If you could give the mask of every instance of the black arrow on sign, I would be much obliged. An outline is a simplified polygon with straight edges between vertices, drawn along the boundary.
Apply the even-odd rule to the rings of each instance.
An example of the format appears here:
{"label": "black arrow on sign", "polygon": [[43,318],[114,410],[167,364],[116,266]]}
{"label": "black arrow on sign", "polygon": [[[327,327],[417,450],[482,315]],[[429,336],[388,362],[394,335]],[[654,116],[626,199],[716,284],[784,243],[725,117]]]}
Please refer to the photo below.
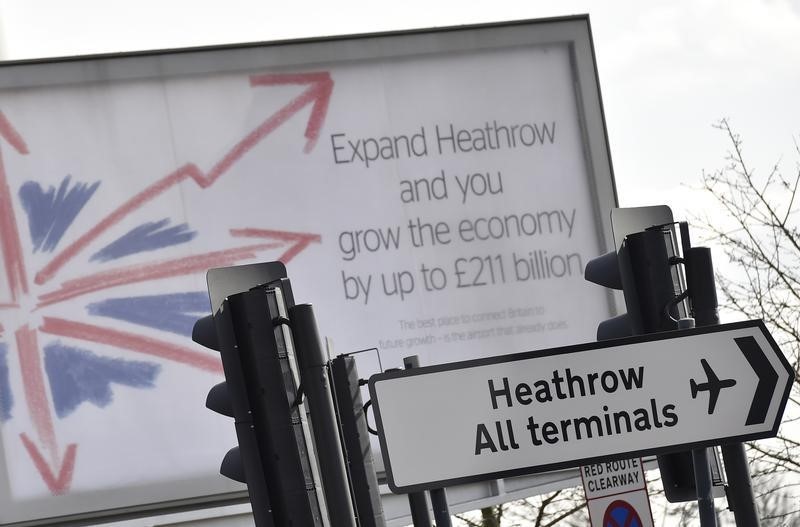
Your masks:
{"label": "black arrow on sign", "polygon": [[778,378],[777,374],[753,336],[733,338],[759,379],[745,425],[760,424],[765,421],[774,390],[777,384]]}

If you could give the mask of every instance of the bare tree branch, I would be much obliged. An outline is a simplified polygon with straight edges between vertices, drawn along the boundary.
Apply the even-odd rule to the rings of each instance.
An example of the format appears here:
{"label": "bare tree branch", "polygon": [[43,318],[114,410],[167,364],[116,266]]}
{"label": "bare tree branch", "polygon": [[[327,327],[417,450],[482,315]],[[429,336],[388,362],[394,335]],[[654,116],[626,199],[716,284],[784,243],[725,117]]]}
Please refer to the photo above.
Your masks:
{"label": "bare tree branch", "polygon": [[[789,525],[780,522],[795,515],[800,507],[797,498],[789,499],[800,483],[800,441],[795,437],[797,426],[792,424],[800,417],[800,230],[795,207],[800,186],[800,145],[794,144],[798,160],[789,176],[783,175],[781,159],[761,177],[746,163],[743,142],[727,120],[722,120],[715,126],[727,136],[730,146],[725,165],[721,170],[703,174],[703,187],[718,203],[724,214],[713,218],[694,218],[705,232],[710,245],[722,248],[729,261],[723,272],[718,269],[717,282],[726,309],[749,318],[763,318],[796,372],[781,431],[776,438],[748,444],[754,482],[758,489],[760,506],[765,525]],[[685,519],[685,509],[672,513]]]}

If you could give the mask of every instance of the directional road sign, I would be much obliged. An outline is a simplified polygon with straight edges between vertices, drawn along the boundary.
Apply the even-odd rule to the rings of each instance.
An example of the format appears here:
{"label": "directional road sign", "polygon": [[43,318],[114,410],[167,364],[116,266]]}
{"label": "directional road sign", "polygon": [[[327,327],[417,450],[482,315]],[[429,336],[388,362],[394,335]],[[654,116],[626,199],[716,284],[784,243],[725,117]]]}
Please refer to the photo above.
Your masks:
{"label": "directional road sign", "polygon": [[583,465],[598,462],[776,435],[794,374],[761,320],[577,345],[374,375],[368,382],[391,490],[405,492]]}

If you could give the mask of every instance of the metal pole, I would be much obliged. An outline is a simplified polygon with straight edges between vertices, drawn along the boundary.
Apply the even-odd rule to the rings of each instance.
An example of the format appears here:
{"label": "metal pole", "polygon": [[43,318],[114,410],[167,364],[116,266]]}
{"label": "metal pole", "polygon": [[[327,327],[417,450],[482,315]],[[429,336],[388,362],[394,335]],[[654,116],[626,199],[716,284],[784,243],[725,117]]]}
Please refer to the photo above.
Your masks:
{"label": "metal pole", "polygon": [[712,484],[708,457],[706,448],[692,449],[692,454],[697,495],[699,517],[701,526],[706,527],[717,527],[716,515],[712,493]]}
{"label": "metal pole", "polygon": [[[712,492],[712,482],[707,449],[705,448],[692,449],[692,458],[698,509],[700,523],[702,527],[717,527],[715,510]],[[679,329],[690,329],[696,326],[694,318],[684,318],[679,320]]]}
{"label": "metal pole", "polygon": [[311,304],[297,304],[289,310],[293,338],[300,368],[301,384],[310,408],[310,414],[320,469],[321,477],[331,525],[337,527],[356,527],[355,517],[340,439],[338,426],[328,377],[327,360],[323,352],[313,311]]}
{"label": "metal pole", "polygon": [[436,527],[452,527],[451,517],[450,515],[445,488],[440,488],[436,489],[432,489],[429,491]]}
{"label": "metal pole", "polygon": [[758,509],[754,497],[745,448],[743,443],[736,443],[721,446],[722,455],[729,484],[728,498],[730,507],[734,513],[735,522],[738,527],[756,527],[760,526]]}
{"label": "metal pole", "polygon": [[[412,492],[408,494],[408,498],[414,527],[432,527],[431,521],[428,509],[426,497],[424,492]],[[414,355],[403,359],[405,369],[418,368],[419,364],[418,356]]]}
{"label": "metal pole", "polygon": [[409,506],[411,511],[412,523],[414,527],[432,527],[432,525],[428,509],[426,497],[424,492],[414,492],[412,493],[408,493]]}
{"label": "metal pole", "polygon": [[354,357],[340,355],[331,361],[330,369],[339,419],[353,494],[359,527],[386,527],[372,454],[356,364]]}
{"label": "metal pole", "polygon": [[262,457],[275,525],[298,525],[322,527],[324,523],[320,508],[318,489],[308,483],[313,482],[309,441],[305,438],[298,409],[294,404],[296,391],[290,363],[284,349],[284,338],[278,338],[275,323],[279,316],[279,301],[274,288],[260,287],[228,297],[238,347],[247,384],[248,397],[252,404],[253,426],[265,453]]}
{"label": "metal pole", "polygon": [[[721,446],[725,469],[728,481],[728,496],[729,506],[734,513],[735,522],[738,527],[759,527],[759,515],[757,505],[754,498],[747,457],[742,442]],[[692,300],[692,308],[697,327],[719,325],[718,303],[710,248],[704,247],[692,247],[686,254],[688,287]]]}

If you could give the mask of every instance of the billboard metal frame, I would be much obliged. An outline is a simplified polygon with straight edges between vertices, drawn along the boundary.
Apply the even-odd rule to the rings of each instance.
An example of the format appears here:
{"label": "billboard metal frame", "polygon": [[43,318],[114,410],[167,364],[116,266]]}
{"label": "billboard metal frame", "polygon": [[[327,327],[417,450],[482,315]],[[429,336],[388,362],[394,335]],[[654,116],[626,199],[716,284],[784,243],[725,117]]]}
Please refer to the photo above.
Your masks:
{"label": "billboard metal frame", "polygon": [[[608,210],[618,203],[588,14],[574,16],[462,26],[204,47],[0,62],[0,91],[52,86],[77,85],[93,82],[110,83],[179,76],[197,76],[244,70],[280,70],[292,67],[316,67],[365,60],[391,60],[406,57],[419,57],[435,53],[463,53],[526,46],[564,44],[568,46],[590,188],[599,245],[609,250],[613,248],[613,237]],[[71,494],[21,503],[11,501],[9,476],[0,463],[0,510],[15,512],[10,522],[0,521],[2,527],[29,527],[49,525],[83,525],[234,504],[246,501],[247,495],[240,485],[227,482],[209,485],[208,478],[187,479],[120,489]],[[621,298],[608,293],[608,307],[612,315],[621,310]],[[184,490],[181,497],[174,494],[176,486]],[[0,442],[0,460],[4,459],[3,446]]]}

